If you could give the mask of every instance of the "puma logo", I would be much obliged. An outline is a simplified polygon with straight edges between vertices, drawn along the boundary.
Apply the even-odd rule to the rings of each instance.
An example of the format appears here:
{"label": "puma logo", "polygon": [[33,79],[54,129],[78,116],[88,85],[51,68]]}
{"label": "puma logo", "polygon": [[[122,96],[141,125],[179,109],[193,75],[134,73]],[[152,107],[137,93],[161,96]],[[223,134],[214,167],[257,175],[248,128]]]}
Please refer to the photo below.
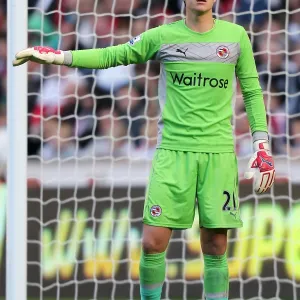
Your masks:
{"label": "puma logo", "polygon": [[188,48],[184,51],[180,49],[177,49],[176,52],[184,54],[186,58],[186,53],[188,50]]}
{"label": "puma logo", "polygon": [[234,212],[230,212],[230,216],[231,214],[236,220],[237,214],[237,212],[233,213]]}

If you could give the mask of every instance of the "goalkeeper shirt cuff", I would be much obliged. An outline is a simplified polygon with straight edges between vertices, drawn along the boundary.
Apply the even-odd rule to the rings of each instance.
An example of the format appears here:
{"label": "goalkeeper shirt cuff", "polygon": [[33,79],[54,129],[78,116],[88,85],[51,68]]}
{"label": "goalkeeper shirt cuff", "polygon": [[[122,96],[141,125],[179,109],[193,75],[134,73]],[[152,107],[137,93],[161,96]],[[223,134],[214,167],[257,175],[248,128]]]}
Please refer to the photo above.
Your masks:
{"label": "goalkeeper shirt cuff", "polygon": [[253,143],[258,140],[265,140],[269,141],[269,137],[267,132],[261,131],[257,131],[255,132],[254,132],[252,136],[253,140]]}
{"label": "goalkeeper shirt cuff", "polygon": [[72,52],[70,51],[64,51],[64,59],[63,64],[67,66],[71,66],[73,61]]}

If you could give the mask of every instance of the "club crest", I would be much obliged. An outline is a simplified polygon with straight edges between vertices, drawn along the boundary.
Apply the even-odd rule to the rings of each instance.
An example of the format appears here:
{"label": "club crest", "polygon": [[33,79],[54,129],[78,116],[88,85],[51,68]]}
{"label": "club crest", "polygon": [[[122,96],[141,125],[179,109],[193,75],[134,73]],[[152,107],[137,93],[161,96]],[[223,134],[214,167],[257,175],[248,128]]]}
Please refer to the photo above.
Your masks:
{"label": "club crest", "polygon": [[159,217],[161,215],[162,211],[161,207],[157,205],[155,205],[151,207],[150,212],[153,217]]}
{"label": "club crest", "polygon": [[229,57],[230,52],[228,47],[224,46],[221,46],[217,48],[217,56],[222,59],[225,59]]}

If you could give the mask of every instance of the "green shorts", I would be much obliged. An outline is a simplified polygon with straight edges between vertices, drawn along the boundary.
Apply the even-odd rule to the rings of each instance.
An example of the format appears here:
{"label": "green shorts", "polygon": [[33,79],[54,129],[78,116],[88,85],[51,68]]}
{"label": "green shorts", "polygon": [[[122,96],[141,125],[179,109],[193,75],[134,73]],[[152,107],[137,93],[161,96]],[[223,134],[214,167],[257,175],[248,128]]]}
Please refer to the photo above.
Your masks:
{"label": "green shorts", "polygon": [[243,226],[240,216],[238,196],[238,174],[237,161],[235,153],[207,153],[185,152],[162,149],[158,149],[153,160],[152,169],[146,195],[146,199],[144,207],[143,222],[148,225],[181,229],[192,227],[195,215],[195,208],[198,204],[199,220],[200,227],[211,228],[238,228]]}

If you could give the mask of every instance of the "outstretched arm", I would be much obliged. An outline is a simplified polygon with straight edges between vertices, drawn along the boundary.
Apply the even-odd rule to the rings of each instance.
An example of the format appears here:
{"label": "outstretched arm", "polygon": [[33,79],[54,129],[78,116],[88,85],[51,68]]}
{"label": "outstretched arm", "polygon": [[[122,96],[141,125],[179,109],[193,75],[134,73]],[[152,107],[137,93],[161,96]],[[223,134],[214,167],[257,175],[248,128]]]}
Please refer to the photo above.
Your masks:
{"label": "outstretched arm", "polygon": [[255,188],[256,192],[261,193],[265,192],[273,185],[275,177],[274,161],[271,155],[269,143],[266,116],[266,112],[264,104],[262,90],[260,86],[251,43],[245,30],[243,30],[240,45],[240,56],[237,65],[236,72],[239,79],[248,118],[253,138],[253,145],[254,153],[249,162],[247,171],[244,176],[248,179],[254,177],[255,183]]}
{"label": "outstretched arm", "polygon": [[16,58],[13,62],[14,67],[20,65],[28,61],[32,61],[43,64],[53,64],[62,65],[62,64],[73,67],[96,69],[104,69],[121,65],[127,65],[131,64],[142,63],[154,58],[160,47],[160,28],[158,27],[147,31],[125,44],[99,49],[95,49],[71,51],[63,51],[41,46],[29,48],[21,51],[16,54]]}

